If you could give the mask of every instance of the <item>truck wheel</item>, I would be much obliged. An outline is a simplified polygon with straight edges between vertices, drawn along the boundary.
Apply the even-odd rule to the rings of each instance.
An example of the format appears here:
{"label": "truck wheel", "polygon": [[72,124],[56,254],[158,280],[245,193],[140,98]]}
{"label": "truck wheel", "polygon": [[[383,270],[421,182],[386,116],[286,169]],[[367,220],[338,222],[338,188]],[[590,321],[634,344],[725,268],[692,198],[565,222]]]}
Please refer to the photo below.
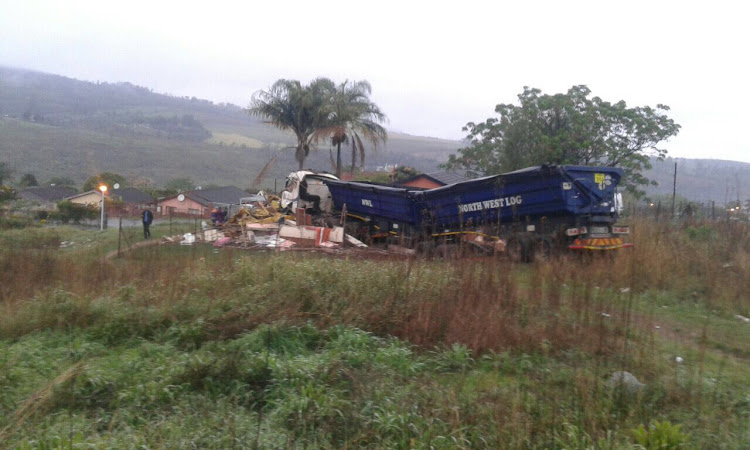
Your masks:
{"label": "truck wheel", "polygon": [[549,260],[551,253],[551,246],[549,240],[546,238],[539,238],[533,245],[530,252],[529,257],[529,262],[538,261],[545,261]]}
{"label": "truck wheel", "polygon": [[457,259],[459,255],[459,249],[457,245],[453,244],[439,244],[434,249],[434,257],[437,258],[446,260],[451,259]]}
{"label": "truck wheel", "polygon": [[513,237],[508,239],[506,243],[506,247],[505,251],[508,258],[511,262],[518,263],[526,262],[526,248],[525,241],[518,237]]}
{"label": "truck wheel", "polygon": [[418,256],[428,259],[433,257],[434,248],[435,246],[433,242],[425,241],[419,242],[416,246],[416,252]]}

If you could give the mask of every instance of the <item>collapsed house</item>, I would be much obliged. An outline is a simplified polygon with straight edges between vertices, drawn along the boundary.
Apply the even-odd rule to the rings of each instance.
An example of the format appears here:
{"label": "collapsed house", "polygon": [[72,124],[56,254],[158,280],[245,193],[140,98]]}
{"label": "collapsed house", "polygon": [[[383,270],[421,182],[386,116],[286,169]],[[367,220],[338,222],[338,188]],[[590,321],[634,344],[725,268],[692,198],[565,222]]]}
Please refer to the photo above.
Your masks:
{"label": "collapsed house", "polygon": [[343,226],[323,226],[313,225],[312,216],[299,207],[292,215],[289,207],[281,208],[282,200],[276,196],[267,196],[261,192],[254,196],[243,198],[239,210],[225,222],[211,226],[204,222],[204,228],[198,236],[187,237],[182,241],[199,241],[211,243],[217,247],[228,246],[246,248],[273,248],[288,249],[293,247],[302,248],[326,248],[331,249],[343,247],[345,243],[358,247],[366,247],[366,245],[345,233]]}

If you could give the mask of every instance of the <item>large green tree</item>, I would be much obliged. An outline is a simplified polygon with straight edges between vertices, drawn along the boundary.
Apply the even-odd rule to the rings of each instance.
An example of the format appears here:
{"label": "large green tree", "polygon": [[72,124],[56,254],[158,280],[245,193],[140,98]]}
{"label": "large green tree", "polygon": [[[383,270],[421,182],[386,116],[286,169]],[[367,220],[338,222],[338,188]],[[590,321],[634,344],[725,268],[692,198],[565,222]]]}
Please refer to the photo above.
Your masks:
{"label": "large green tree", "polygon": [[651,168],[650,157],[664,159],[667,152],[661,145],[679,132],[680,126],[665,114],[670,109],[663,105],[629,108],[623,100],[613,104],[598,97],[590,97],[591,92],[585,85],[571,87],[567,92],[553,95],[543,94],[540,90],[526,87],[519,97],[519,104],[498,104],[494,111],[499,115],[480,123],[469,122],[463,129],[472,145],[458,150],[442,167],[454,170],[463,170],[472,175],[492,175],[534,165],[547,164],[598,165],[621,167],[625,173],[624,185],[634,193],[640,193],[638,187],[647,184],[656,184],[643,176],[643,170]]}
{"label": "large green tree", "polygon": [[178,192],[184,192],[189,191],[195,189],[196,185],[194,181],[190,178],[186,177],[181,177],[168,180],[165,185],[165,189],[171,191]]}
{"label": "large green tree", "polygon": [[0,185],[3,185],[4,181],[6,181],[12,177],[13,171],[7,163],[5,162],[0,161]]}
{"label": "large green tree", "polygon": [[45,185],[52,186],[68,186],[72,187],[76,185],[75,181],[69,177],[63,176],[55,176],[48,181]]}
{"label": "large green tree", "polygon": [[97,190],[100,185],[103,184],[107,186],[110,193],[113,189],[114,184],[118,184],[122,187],[126,187],[126,178],[122,175],[110,172],[103,172],[99,174],[89,177],[85,182],[83,186],[83,193],[92,190]]}
{"label": "large green tree", "polygon": [[25,173],[21,178],[19,182],[19,186],[24,188],[31,187],[39,186],[38,180],[36,179],[35,175],[34,175],[30,173]]}
{"label": "large green tree", "polygon": [[325,126],[326,112],[336,88],[335,83],[326,78],[318,78],[305,85],[296,80],[279,79],[266,91],[258,91],[253,94],[251,102],[246,111],[252,116],[262,118],[268,123],[280,129],[293,131],[298,142],[295,148],[295,158],[299,164],[299,169],[303,169],[305,160],[316,143],[316,132]]}
{"label": "large green tree", "polygon": [[317,132],[315,136],[328,136],[331,140],[331,144],[337,148],[336,167],[336,176],[340,178],[342,170],[342,159],[341,150],[342,144],[349,144],[351,148],[351,172],[354,173],[358,155],[360,159],[360,164],[364,164],[365,152],[365,146],[363,140],[369,142],[376,148],[379,142],[387,140],[387,132],[381,124],[387,120],[386,116],[369,98],[372,91],[371,85],[366,81],[345,81],[336,87],[327,110],[325,127]]}

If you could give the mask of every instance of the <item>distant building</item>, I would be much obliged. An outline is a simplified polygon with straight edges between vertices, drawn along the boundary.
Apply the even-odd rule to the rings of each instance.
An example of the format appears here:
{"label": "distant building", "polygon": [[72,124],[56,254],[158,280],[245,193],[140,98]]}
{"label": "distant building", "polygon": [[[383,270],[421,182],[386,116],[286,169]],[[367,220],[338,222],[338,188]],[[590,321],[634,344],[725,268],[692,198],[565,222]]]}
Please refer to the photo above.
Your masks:
{"label": "distant building", "polygon": [[111,198],[117,200],[121,203],[118,207],[123,215],[140,215],[143,210],[155,206],[155,199],[150,195],[136,188],[129,187],[112,191]]}
{"label": "distant building", "polygon": [[178,215],[185,215],[209,218],[212,209],[219,207],[226,207],[230,209],[239,205],[241,198],[248,196],[248,192],[234,186],[225,186],[216,188],[202,189],[185,192],[162,200],[158,203],[157,211],[161,216]]}
{"label": "distant building", "polygon": [[52,186],[48,187],[32,187],[21,190],[17,192],[17,197],[29,201],[35,205],[34,209],[50,211],[56,210],[58,202],[66,198],[76,194],[76,190],[72,187],[60,186]]}
{"label": "distant building", "polygon": [[98,190],[91,190],[86,192],[67,197],[64,200],[70,201],[72,203],[87,206],[92,206],[99,207],[102,197],[102,193]]}
{"label": "distant building", "polygon": [[397,183],[400,186],[412,187],[424,189],[431,189],[468,180],[469,179],[453,172],[433,172],[431,173],[417,175],[401,181]]}
{"label": "distant building", "polygon": [[398,168],[398,164],[384,164],[386,165],[376,166],[375,171],[378,172],[391,172],[397,169]]}

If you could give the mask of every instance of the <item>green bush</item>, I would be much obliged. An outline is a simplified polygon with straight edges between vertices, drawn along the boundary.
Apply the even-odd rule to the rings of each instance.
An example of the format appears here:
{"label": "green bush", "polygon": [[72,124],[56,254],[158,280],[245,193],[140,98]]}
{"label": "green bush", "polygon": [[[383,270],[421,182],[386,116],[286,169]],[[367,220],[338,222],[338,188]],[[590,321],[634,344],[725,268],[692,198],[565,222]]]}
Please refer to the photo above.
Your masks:
{"label": "green bush", "polygon": [[690,240],[703,242],[713,240],[716,236],[716,230],[712,227],[707,225],[697,226],[698,227],[691,226],[687,227],[685,231]]}
{"label": "green bush", "polygon": [[63,223],[68,223],[72,221],[79,224],[81,220],[85,219],[92,220],[97,218],[99,214],[98,208],[91,206],[87,206],[76,204],[65,200],[57,203],[58,210],[49,217],[59,220]]}
{"label": "green bush", "polygon": [[16,194],[15,190],[11,187],[9,186],[3,185],[1,186],[0,187],[0,202],[1,202],[14,199]]}
{"label": "green bush", "polygon": [[5,217],[0,216],[0,229],[20,229],[36,225],[30,218],[13,215]]}
{"label": "green bush", "polygon": [[637,444],[648,450],[661,450],[680,449],[685,448],[689,437],[681,431],[681,426],[672,424],[668,421],[655,421],[647,428],[642,425],[632,431]]}

